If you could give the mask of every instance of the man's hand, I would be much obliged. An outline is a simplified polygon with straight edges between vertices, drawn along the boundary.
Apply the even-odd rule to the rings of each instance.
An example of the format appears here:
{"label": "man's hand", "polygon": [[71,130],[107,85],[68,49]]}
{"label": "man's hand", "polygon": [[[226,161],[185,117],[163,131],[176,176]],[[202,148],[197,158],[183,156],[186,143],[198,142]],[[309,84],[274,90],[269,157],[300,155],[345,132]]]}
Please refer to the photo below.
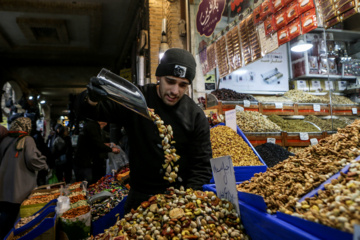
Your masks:
{"label": "man's hand", "polygon": [[90,101],[96,103],[106,98],[107,94],[100,86],[103,85],[105,85],[103,81],[100,79],[96,77],[91,77],[90,82],[87,86],[88,96]]}
{"label": "man's hand", "polygon": [[120,149],[116,147],[113,147],[112,150],[112,152],[116,154],[120,153]]}

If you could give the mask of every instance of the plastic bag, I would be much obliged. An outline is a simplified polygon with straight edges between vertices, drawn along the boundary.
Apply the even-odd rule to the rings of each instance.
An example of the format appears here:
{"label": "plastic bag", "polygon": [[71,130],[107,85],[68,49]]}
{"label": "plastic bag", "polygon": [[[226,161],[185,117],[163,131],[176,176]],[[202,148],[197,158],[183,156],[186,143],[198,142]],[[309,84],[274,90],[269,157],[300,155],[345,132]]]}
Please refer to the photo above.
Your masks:
{"label": "plastic bag", "polygon": [[66,218],[60,217],[62,230],[65,232],[69,240],[89,239],[87,238],[90,237],[91,223],[91,214],[90,207],[88,212],[82,215],[72,218]]}
{"label": "plastic bag", "polygon": [[55,209],[58,216],[60,216],[65,212],[70,209],[70,198],[66,196],[59,196],[57,200],[58,200],[57,205]]}
{"label": "plastic bag", "polygon": [[59,182],[56,176],[56,172],[55,169],[52,169],[50,175],[46,178],[48,178],[48,184],[52,184],[57,183]]}
{"label": "plastic bag", "polygon": [[114,153],[108,153],[108,158],[106,162],[106,174],[111,174],[113,169],[117,170],[126,165],[130,162],[129,161],[127,154],[122,150],[120,146],[117,145],[116,147],[120,149],[120,153],[116,154]]}

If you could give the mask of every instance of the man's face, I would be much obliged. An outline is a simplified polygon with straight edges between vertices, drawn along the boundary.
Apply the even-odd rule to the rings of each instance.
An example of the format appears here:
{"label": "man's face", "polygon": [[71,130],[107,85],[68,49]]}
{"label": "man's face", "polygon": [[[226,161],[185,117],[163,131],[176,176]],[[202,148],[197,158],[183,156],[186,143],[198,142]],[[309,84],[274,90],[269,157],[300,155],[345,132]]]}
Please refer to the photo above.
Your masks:
{"label": "man's face", "polygon": [[157,89],[158,94],[159,96],[166,105],[170,106],[174,106],[183,96],[187,90],[190,83],[189,80],[182,78],[171,76],[163,76],[161,77],[157,77],[158,82],[159,80],[159,85]]}

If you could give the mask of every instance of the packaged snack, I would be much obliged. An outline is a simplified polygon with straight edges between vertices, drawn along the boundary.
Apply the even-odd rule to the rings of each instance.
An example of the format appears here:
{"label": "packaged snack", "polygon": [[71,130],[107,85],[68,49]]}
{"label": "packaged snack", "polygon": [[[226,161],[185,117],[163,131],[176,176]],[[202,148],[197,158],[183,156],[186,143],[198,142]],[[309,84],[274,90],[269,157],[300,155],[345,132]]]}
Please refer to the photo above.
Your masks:
{"label": "packaged snack", "polygon": [[[331,27],[341,22],[340,17],[336,17],[334,18],[329,21],[325,22],[325,27],[326,29]],[[347,13],[346,11],[342,16]],[[353,10],[355,9],[350,10],[349,12]],[[355,11],[354,15],[356,13]]]}
{"label": "packaged snack", "polygon": [[348,18],[359,12],[359,8],[354,8],[350,10],[345,12],[341,15],[340,20],[343,21]]}
{"label": "packaged snack", "polygon": [[282,9],[276,13],[275,16],[275,23],[276,29],[279,29],[285,26],[286,26],[287,23],[286,18],[286,9]]}
{"label": "packaged snack", "polygon": [[313,0],[298,0],[299,6],[299,14],[301,14],[315,7]]}
{"label": "packaged snack", "polygon": [[276,12],[283,8],[284,5],[283,0],[273,0],[274,13],[275,12]]}
{"label": "packaged snack", "polygon": [[317,74],[319,73],[318,58],[317,56],[309,56],[309,73],[312,74]]}
{"label": "packaged snack", "polygon": [[320,3],[320,8],[323,10],[330,6],[331,5],[335,4],[334,3],[334,1],[332,0],[322,0]]}
{"label": "packaged snack", "polygon": [[275,23],[275,18],[273,14],[269,16],[265,19],[264,23],[265,25],[265,32],[266,36],[267,36],[272,33],[276,31],[277,29]]}
{"label": "packaged snack", "polygon": [[341,7],[347,3],[353,1],[351,0],[341,0],[337,2],[338,6]]}
{"label": "packaged snack", "polygon": [[253,13],[254,19],[254,23],[257,24],[261,22],[261,16],[260,18],[261,14],[261,5],[260,5],[254,9]]}
{"label": "packaged snack", "polygon": [[328,14],[324,15],[324,19],[325,21],[329,21],[337,16],[338,16],[338,14],[335,8],[333,9],[326,13]]}
{"label": "packaged snack", "polygon": [[277,31],[278,38],[278,42],[280,46],[281,45],[289,41],[289,36],[288,27],[286,26]]}
{"label": "packaged snack", "polygon": [[351,9],[352,8],[356,7],[356,5],[355,1],[350,1],[352,2],[349,2],[345,4],[339,8],[338,8],[337,13],[339,16],[342,12],[343,13]]}
{"label": "packaged snack", "polygon": [[322,74],[326,75],[327,73],[328,75],[328,64],[327,57],[323,56],[321,56],[320,59],[319,73]]}
{"label": "packaged snack", "polygon": [[315,8],[313,8],[308,11],[302,14],[301,17],[302,34],[304,34],[312,30],[317,28],[318,27],[316,13]]}
{"label": "packaged snack", "polygon": [[268,15],[269,15],[273,13],[274,13],[273,4],[272,6],[272,1],[270,0],[264,0],[266,1],[262,2],[261,7],[261,11],[260,16],[263,21]]}
{"label": "packaged snack", "polygon": [[298,36],[302,33],[301,31],[301,27],[300,20],[301,19],[297,18],[296,19],[292,21],[292,22],[288,24],[289,34],[290,40],[291,40],[296,37]]}
{"label": "packaged snack", "polygon": [[336,63],[335,58],[328,58],[329,72],[331,74],[335,74],[339,73],[337,71],[337,67]]}
{"label": "packaged snack", "polygon": [[299,16],[299,9],[297,0],[293,1],[288,5],[286,12],[286,19],[288,23],[290,22]]}

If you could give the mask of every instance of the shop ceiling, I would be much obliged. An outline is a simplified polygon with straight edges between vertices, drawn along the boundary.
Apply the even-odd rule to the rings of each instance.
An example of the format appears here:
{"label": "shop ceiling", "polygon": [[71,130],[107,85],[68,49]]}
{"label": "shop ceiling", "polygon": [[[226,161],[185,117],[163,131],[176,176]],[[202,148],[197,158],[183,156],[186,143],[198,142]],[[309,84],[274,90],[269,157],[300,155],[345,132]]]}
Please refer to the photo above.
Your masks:
{"label": "shop ceiling", "polygon": [[122,69],[131,52],[132,45],[136,39],[138,22],[144,2],[143,0],[57,0],[0,0],[0,79],[2,83],[15,80],[20,84],[33,91],[41,94],[50,105],[53,116],[63,115],[68,106],[69,100],[69,94],[77,94],[84,90],[91,76],[96,75],[103,67],[116,72]]}

